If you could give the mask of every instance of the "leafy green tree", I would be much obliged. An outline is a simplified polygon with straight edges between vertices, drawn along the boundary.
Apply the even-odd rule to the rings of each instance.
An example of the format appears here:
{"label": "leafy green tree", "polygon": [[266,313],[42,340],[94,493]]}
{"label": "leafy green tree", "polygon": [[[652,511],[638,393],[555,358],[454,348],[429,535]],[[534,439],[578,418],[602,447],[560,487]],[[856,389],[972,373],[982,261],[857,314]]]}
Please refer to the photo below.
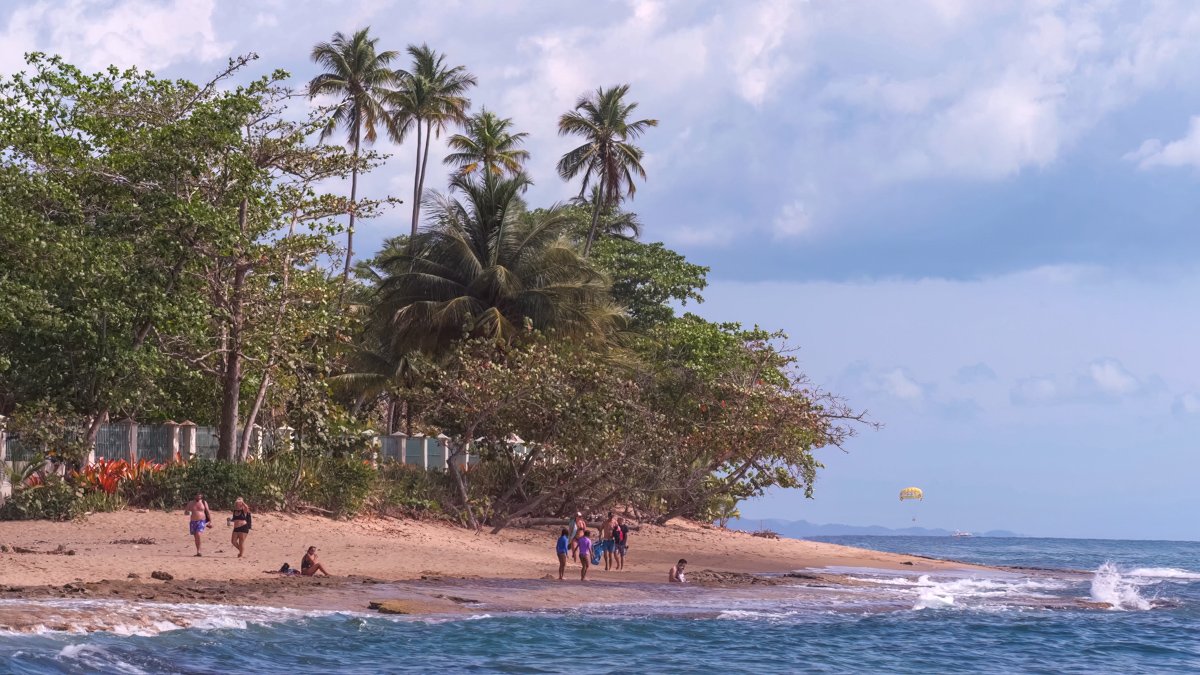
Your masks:
{"label": "leafy green tree", "polygon": [[615,207],[626,196],[632,197],[636,190],[635,177],[647,178],[641,162],[645,152],[633,143],[648,128],[658,125],[657,119],[630,120],[630,116],[639,104],[624,100],[630,88],[627,84],[606,89],[602,87],[579,99],[574,109],[563,114],[559,121],[559,134],[565,136],[582,136],[585,142],[563,155],[557,166],[560,176],[567,181],[582,175],[580,194],[584,196],[594,181],[599,189],[599,199],[593,199],[592,222],[584,248],[585,257],[590,254],[602,209]]}
{"label": "leafy green tree", "polygon": [[337,31],[330,41],[318,43],[312,50],[311,59],[326,70],[308,82],[307,92],[310,98],[333,96],[339,99],[319,135],[323,141],[341,128],[345,130],[355,163],[350,173],[351,183],[348,226],[346,230],[346,252],[342,278],[343,294],[348,283],[353,254],[353,238],[355,231],[358,167],[362,142],[374,143],[380,127],[388,128],[390,120],[384,105],[384,99],[398,82],[398,74],[387,66],[399,55],[394,51],[377,51],[378,39],[369,37],[369,28],[363,28],[349,37]]}
{"label": "leafy green tree", "polygon": [[451,166],[457,167],[459,174],[466,175],[479,171],[514,176],[522,172],[524,163],[529,157],[529,152],[520,148],[528,134],[523,132],[513,133],[511,129],[513,122],[508,118],[501,118],[485,109],[465,122],[465,133],[455,134],[448,139],[448,146],[455,151],[445,157],[444,162]]}
{"label": "leafy green tree", "polygon": [[400,82],[399,88],[388,97],[393,120],[392,132],[395,142],[403,142],[414,130],[417,137],[412,212],[411,235],[415,237],[419,229],[420,213],[431,140],[452,125],[465,123],[470,102],[466,95],[467,91],[477,84],[476,77],[463,66],[447,66],[445,56],[424,44],[408,46],[407,51],[412,60],[409,70],[396,71]]}
{"label": "leafy green tree", "polygon": [[219,193],[221,186],[208,170],[241,132],[227,121],[246,112],[242,98],[217,94],[222,81],[249,61],[241,58],[207,84],[162,80],[134,69],[87,75],[57,58],[34,54],[29,57],[30,73],[19,73],[0,82],[0,238],[0,349],[8,368],[0,373],[0,398],[11,402],[45,400],[85,419],[89,442],[110,413],[141,417],[167,416],[208,401],[193,399],[172,375],[174,363],[157,347],[159,332],[184,323],[202,302],[203,287],[195,272],[199,259],[194,243],[220,237],[215,210],[200,196]]}
{"label": "leafy green tree", "polygon": [[685,305],[690,301],[703,302],[700,292],[707,284],[706,275],[709,268],[690,263],[681,255],[658,242],[649,243],[619,238],[604,238],[597,241],[590,261],[610,278],[613,299],[628,309],[631,329],[644,331],[675,317],[674,303]]}
{"label": "leafy green tree", "polygon": [[584,261],[564,235],[569,224],[556,209],[545,210],[535,218],[526,218],[518,196],[530,182],[523,174],[509,178],[486,173],[474,179],[461,176],[451,180],[452,195],[435,197],[431,228],[411,240],[410,245],[380,262],[386,276],[379,286],[379,312],[390,324],[393,348],[401,351],[416,348],[435,354],[446,350],[465,334],[510,341],[527,325],[562,337],[603,339],[624,323],[623,311],[610,300],[607,279]]}

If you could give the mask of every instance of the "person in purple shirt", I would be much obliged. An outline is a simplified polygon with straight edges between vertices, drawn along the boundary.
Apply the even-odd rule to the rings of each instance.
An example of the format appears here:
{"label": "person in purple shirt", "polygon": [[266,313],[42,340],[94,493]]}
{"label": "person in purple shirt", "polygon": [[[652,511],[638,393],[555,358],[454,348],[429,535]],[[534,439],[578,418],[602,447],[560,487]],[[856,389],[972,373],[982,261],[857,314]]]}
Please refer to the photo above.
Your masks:
{"label": "person in purple shirt", "polygon": [[563,580],[567,561],[567,556],[569,549],[569,533],[567,528],[562,528],[561,535],[558,539],[556,545],[556,552],[559,564],[559,580]]}
{"label": "person in purple shirt", "polygon": [[581,561],[581,581],[586,581],[586,575],[589,568],[592,549],[592,542],[589,537],[589,531],[585,530],[577,541],[577,547],[580,563]]}

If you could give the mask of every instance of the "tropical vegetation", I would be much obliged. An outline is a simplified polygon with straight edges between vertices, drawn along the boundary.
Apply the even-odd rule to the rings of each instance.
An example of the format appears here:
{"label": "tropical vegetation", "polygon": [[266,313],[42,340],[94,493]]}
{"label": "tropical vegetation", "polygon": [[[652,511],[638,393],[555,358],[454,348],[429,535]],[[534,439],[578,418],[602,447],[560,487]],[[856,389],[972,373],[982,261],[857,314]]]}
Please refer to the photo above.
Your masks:
{"label": "tropical vegetation", "polygon": [[[396,515],[434,514],[493,531],[523,519],[618,508],[643,519],[728,519],[743,500],[776,488],[813,492],[820,448],[841,447],[865,419],[842,400],[807,383],[781,333],[706,320],[697,313],[709,269],[644,236],[658,225],[627,208],[646,172],[640,141],[658,122],[641,116],[627,83],[584,93],[552,130],[581,142],[557,160],[558,178],[576,183],[579,197],[566,204],[529,205],[532,158],[517,122],[485,108],[471,113],[475,75],[425,44],[385,51],[384,38],[366,28],[316,45],[310,54],[319,71],[298,86],[283,71],[260,72],[254,56],[235,59],[208,81],[167,80],[136,68],[88,74],[55,57],[31,53],[26,70],[0,80],[0,292],[0,410],[9,433],[38,458],[6,465],[14,491],[0,518],[69,518],[104,509],[173,506],[199,488],[219,507],[242,495],[261,506],[347,516],[369,510]],[[157,463],[123,457],[94,458],[98,429],[119,417],[146,423],[183,420],[217,428],[216,459]],[[370,256],[356,256],[354,235],[364,221],[388,213],[401,199],[361,193],[363,175],[390,171],[385,142],[415,154],[411,221]],[[380,453],[380,435],[439,437],[446,454],[430,472]],[[289,428],[288,441],[257,448],[253,428]],[[426,184],[431,154],[451,172],[445,185]]]}

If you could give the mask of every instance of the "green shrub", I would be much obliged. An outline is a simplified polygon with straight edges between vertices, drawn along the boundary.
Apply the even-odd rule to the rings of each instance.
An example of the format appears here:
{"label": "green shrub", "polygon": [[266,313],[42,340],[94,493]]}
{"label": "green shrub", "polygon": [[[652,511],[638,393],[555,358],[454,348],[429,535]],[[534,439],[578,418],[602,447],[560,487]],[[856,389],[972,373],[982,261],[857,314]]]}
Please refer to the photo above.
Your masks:
{"label": "green shrub", "polygon": [[374,486],[377,473],[369,462],[351,457],[337,458],[323,457],[312,461],[306,466],[299,497],[310,505],[326,510],[339,517],[349,517],[361,512]]}
{"label": "green shrub", "polygon": [[237,463],[198,459],[187,463],[169,465],[163,471],[147,474],[139,481],[129,481],[121,488],[131,503],[147,507],[168,509],[181,507],[198,492],[204,494],[211,509],[231,510],[237,497],[242,497],[257,510],[273,510],[285,507],[286,487],[294,477],[293,469],[281,460],[265,462]]}
{"label": "green shrub", "polygon": [[408,515],[424,512],[441,513],[441,502],[450,496],[452,487],[449,476],[443,472],[431,472],[417,466],[390,461],[381,464],[373,498],[375,508],[381,512],[388,514],[398,511],[402,514]]}
{"label": "green shrub", "polygon": [[85,492],[72,503],[72,518],[78,518],[90,513],[115,512],[124,509],[127,505],[125,500],[120,494],[111,494],[100,491]]}
{"label": "green shrub", "polygon": [[78,513],[74,507],[80,496],[79,490],[66,481],[56,475],[48,475],[39,484],[16,486],[13,493],[0,510],[0,519],[9,520],[46,520],[61,521],[73,519]]}

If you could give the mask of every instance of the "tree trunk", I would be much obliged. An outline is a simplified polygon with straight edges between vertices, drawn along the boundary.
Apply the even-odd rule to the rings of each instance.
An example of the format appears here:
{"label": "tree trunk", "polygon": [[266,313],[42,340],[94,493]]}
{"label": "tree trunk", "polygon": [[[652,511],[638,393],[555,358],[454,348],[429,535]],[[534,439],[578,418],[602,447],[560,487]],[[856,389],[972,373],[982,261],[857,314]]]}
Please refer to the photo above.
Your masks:
{"label": "tree trunk", "polygon": [[[240,389],[243,377],[241,334],[244,320],[243,307],[243,290],[250,266],[243,262],[236,262],[235,265],[229,304],[228,333],[223,361],[222,380],[222,398],[219,428],[219,441],[217,459],[225,461],[233,460],[238,438],[237,425],[239,417]],[[239,208],[239,222],[244,232],[246,223],[248,206],[247,200],[243,199]]]}
{"label": "tree trunk", "polygon": [[393,434],[395,429],[395,422],[397,406],[397,401],[394,395],[389,394],[388,397],[387,412],[386,433],[389,435]]}
{"label": "tree trunk", "polygon": [[[459,441],[454,443],[454,450],[451,454],[448,463],[451,474],[458,490],[460,499],[467,513],[471,527],[477,532],[481,529],[469,501],[469,496],[461,472],[458,467],[456,461],[463,453],[463,449],[465,446],[465,441]],[[468,434],[467,439],[474,434]]]}
{"label": "tree trunk", "polygon": [[422,177],[421,172],[422,140],[422,134],[421,119],[416,120],[417,136],[417,144],[414,181],[414,194],[412,210],[411,233],[411,237],[415,238],[418,233]]}
{"label": "tree trunk", "polygon": [[594,200],[591,223],[583,254],[585,258],[589,256],[597,231],[599,218],[601,210],[601,205],[604,199],[604,178],[601,174],[599,189]]}
{"label": "tree trunk", "polygon": [[[424,143],[425,144],[419,177],[418,198],[423,196],[429,153],[432,137],[432,122],[428,122],[426,126]],[[419,199],[414,205],[416,209],[415,211],[419,221],[420,205]]]}
{"label": "tree trunk", "polygon": [[353,254],[353,237],[355,229],[358,162],[360,151],[360,139],[356,134],[353,153],[354,163],[351,175],[352,179],[350,197],[349,224],[347,230],[347,243],[342,282],[337,305],[338,311],[342,307],[347,289]]}
{"label": "tree trunk", "polygon": [[270,376],[268,372],[264,374],[251,410],[247,417],[246,423],[241,436],[240,447],[238,454],[238,460],[244,462],[248,460],[249,456],[249,448],[253,433],[253,429],[265,398],[270,382]]}

